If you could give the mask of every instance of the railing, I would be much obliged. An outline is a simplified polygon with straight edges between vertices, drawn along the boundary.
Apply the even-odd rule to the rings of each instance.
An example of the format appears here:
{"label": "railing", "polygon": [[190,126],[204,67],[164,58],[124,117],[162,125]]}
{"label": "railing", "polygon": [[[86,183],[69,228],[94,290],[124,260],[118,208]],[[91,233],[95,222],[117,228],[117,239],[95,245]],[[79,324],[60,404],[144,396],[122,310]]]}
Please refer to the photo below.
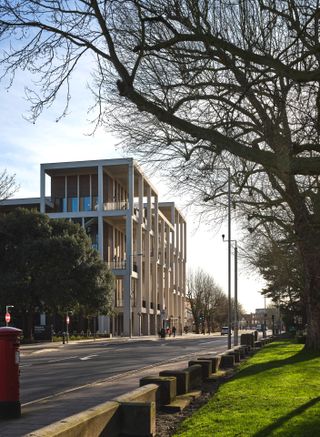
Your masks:
{"label": "railing", "polygon": [[54,212],[73,212],[92,211],[97,210],[98,200],[97,196],[91,196],[79,197],[72,196],[74,197],[53,198],[54,206]]}
{"label": "railing", "polygon": [[117,261],[107,262],[107,265],[109,269],[115,269],[113,270],[120,269],[126,269],[126,261],[124,260],[120,260],[122,261]]}
{"label": "railing", "polygon": [[[107,262],[107,265],[109,269],[126,269],[126,260],[120,260],[122,261],[117,261]],[[134,261],[132,267],[133,272],[138,272],[138,266]],[[94,245],[91,246],[98,250],[98,246],[96,247],[94,247]]]}
{"label": "railing", "polygon": [[126,201],[118,201],[114,202],[107,202],[103,204],[103,210],[107,211],[110,210],[124,210],[128,209],[128,202]]}

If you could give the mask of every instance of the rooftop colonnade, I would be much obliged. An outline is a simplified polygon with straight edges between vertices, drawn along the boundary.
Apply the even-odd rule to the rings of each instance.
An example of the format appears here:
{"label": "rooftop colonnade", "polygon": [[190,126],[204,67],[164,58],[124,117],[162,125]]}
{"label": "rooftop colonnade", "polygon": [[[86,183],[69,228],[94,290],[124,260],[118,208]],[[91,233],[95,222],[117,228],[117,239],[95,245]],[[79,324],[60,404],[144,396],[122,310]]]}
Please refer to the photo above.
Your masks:
{"label": "rooftop colonnade", "polygon": [[156,334],[162,327],[176,326],[177,332],[182,331],[184,322],[186,263],[186,221],[173,202],[162,203],[158,201],[158,194],[156,190],[133,159],[109,159],[88,161],[41,164],[40,199],[40,211],[52,218],[68,218],[82,225],[90,237],[93,245],[113,272],[116,278],[114,298],[114,316],[98,316],[99,331],[123,336]]}

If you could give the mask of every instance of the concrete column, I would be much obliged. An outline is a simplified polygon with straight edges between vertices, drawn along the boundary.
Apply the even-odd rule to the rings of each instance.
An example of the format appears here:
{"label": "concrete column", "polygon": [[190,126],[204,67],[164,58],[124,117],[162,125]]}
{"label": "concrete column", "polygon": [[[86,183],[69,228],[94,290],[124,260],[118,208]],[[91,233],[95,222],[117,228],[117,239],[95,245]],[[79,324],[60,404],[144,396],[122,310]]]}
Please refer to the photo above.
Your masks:
{"label": "concrete column", "polygon": [[102,165],[98,165],[98,210],[99,212],[103,211],[103,167]]}
{"label": "concrete column", "polygon": [[[177,212],[176,217],[176,239],[175,248],[176,254],[175,258],[176,268],[175,272],[176,278],[175,277],[176,285],[176,291],[177,293],[180,287],[180,238],[180,226],[179,215]],[[177,310],[177,306],[175,304],[175,310]]]}
{"label": "concrete column", "polygon": [[133,162],[128,165],[128,189],[129,207],[126,213],[126,274],[124,280],[124,305],[123,309],[124,323],[124,336],[132,336],[132,316],[131,293],[132,257],[133,253],[133,225],[132,221],[133,203],[134,174]]}
{"label": "concrete column", "polygon": [[158,309],[158,291],[159,287],[158,280],[158,267],[159,245],[159,227],[158,204],[158,197],[155,193],[154,210],[154,246],[155,256],[153,259],[153,279],[152,288],[154,308],[155,326],[155,335],[159,331],[160,327],[158,327],[158,319],[157,315]]}
{"label": "concrete column", "polygon": [[102,215],[99,214],[98,217],[98,249],[100,256],[100,257],[103,261],[104,257],[104,246],[103,233],[103,229],[104,223]]}
{"label": "concrete column", "polygon": [[157,279],[160,287],[159,299],[160,309],[161,311],[164,307],[165,296],[164,293],[164,283],[163,279],[165,272],[165,223],[163,219],[161,221],[161,230],[160,247],[160,251],[161,255],[160,259],[161,273],[161,277]]}
{"label": "concrete column", "polygon": [[170,271],[170,249],[171,251],[170,242],[170,229],[168,224],[165,225],[166,245],[166,249],[165,247],[166,253],[166,262],[165,271],[164,292],[164,305],[167,312],[168,312],[169,308],[169,282],[171,272]]}
{"label": "concrete column", "polygon": [[142,300],[143,298],[142,293],[143,281],[142,272],[142,268],[143,262],[145,258],[145,253],[143,253],[142,236],[143,214],[143,193],[144,181],[142,175],[139,175],[138,182],[138,191],[139,213],[139,217],[137,227],[137,252],[138,256],[136,257],[137,261],[137,268],[138,272],[136,304],[137,316],[136,318],[135,335],[141,335],[142,325],[141,327]]}
{"label": "concrete column", "polygon": [[151,273],[151,255],[150,238],[151,224],[152,226],[151,219],[152,216],[151,211],[151,187],[147,185],[146,189],[147,195],[147,229],[145,235],[145,281],[146,315],[146,322],[145,327],[147,331],[145,335],[150,335],[150,311],[151,291],[150,293],[151,283],[150,279]]}
{"label": "concrete column", "polygon": [[41,164],[40,169],[40,211],[41,213],[45,213],[45,194],[46,190],[45,185],[45,171],[44,166],[45,165]]}

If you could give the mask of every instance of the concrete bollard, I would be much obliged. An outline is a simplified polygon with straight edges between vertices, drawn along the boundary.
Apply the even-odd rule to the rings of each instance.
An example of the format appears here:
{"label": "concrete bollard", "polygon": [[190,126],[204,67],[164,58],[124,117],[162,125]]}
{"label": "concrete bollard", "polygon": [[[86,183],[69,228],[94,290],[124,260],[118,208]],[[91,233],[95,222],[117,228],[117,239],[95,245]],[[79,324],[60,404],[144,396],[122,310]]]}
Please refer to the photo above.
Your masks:
{"label": "concrete bollard", "polygon": [[251,346],[253,349],[254,345],[254,341],[255,341],[253,333],[247,333],[245,334],[241,334],[240,341],[241,345],[244,345]]}
{"label": "concrete bollard", "polygon": [[120,435],[124,437],[152,437],[156,435],[156,406],[155,402],[148,403],[142,402],[122,402],[120,407],[121,419],[121,431]]}
{"label": "concrete bollard", "polygon": [[204,356],[196,359],[199,360],[210,360],[212,364],[212,373],[216,373],[218,371],[221,359],[220,355],[215,355],[217,356]]}
{"label": "concrete bollard", "polygon": [[116,398],[113,400],[120,403],[120,409],[121,435],[128,437],[130,436],[135,437],[151,437],[155,435],[156,431],[156,393],[159,388],[157,384],[148,384]]}
{"label": "concrete bollard", "polygon": [[202,383],[202,366],[197,362],[196,361],[194,365],[190,365],[185,369],[183,370],[188,373],[189,373],[189,391],[191,391],[200,387]]}
{"label": "concrete bollard", "polygon": [[228,350],[225,352],[229,355],[233,355],[234,357],[235,364],[236,363],[240,363],[240,352],[241,351],[237,350],[231,349],[233,350]]}
{"label": "concrete bollard", "polygon": [[176,389],[177,395],[180,395],[185,394],[189,391],[189,387],[190,373],[186,371],[182,370],[167,370],[159,372],[159,376],[162,377],[175,377],[176,379]]}
{"label": "concrete bollard", "polygon": [[229,369],[234,367],[235,365],[235,359],[234,355],[222,354],[221,355],[220,369]]}
{"label": "concrete bollard", "polygon": [[247,355],[245,351],[245,347],[243,346],[237,346],[233,348],[235,349],[234,350],[240,351],[239,352],[240,356],[240,360],[243,359],[245,359],[246,354]]}
{"label": "concrete bollard", "polygon": [[154,437],[156,434],[156,393],[159,385],[149,384],[117,397],[114,401],[109,401],[72,416],[63,419],[50,425],[25,435],[26,437],[103,437],[101,436],[115,437],[124,436],[129,437]]}
{"label": "concrete bollard", "polygon": [[156,398],[157,409],[163,405],[169,404],[176,398],[177,392],[177,381],[176,377],[172,376],[147,376],[140,379],[140,387],[149,384],[155,384],[159,386],[159,388],[157,391],[157,400]]}
{"label": "concrete bollard", "polygon": [[202,369],[202,378],[203,380],[209,378],[209,377],[212,373],[212,362],[213,361],[200,358],[196,358],[198,359],[195,361],[189,361],[188,365],[190,366],[200,364]]}

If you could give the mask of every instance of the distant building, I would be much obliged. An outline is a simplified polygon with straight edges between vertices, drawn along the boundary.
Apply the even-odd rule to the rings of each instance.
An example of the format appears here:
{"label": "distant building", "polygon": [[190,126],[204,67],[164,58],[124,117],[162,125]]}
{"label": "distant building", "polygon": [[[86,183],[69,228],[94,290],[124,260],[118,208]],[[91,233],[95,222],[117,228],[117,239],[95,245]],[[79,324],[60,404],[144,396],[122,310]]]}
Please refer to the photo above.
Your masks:
{"label": "distant building", "polygon": [[133,159],[109,159],[89,161],[41,164],[41,175],[40,198],[20,199],[9,199],[0,203],[0,211],[8,211],[17,207],[36,208],[51,218],[66,218],[80,224],[91,238],[93,246],[116,276],[116,285],[114,293],[114,317],[98,316],[98,331],[124,336],[157,334],[161,327],[176,326],[178,332],[182,332],[185,321],[186,250],[186,221],[173,202],[159,203],[157,191]]}

